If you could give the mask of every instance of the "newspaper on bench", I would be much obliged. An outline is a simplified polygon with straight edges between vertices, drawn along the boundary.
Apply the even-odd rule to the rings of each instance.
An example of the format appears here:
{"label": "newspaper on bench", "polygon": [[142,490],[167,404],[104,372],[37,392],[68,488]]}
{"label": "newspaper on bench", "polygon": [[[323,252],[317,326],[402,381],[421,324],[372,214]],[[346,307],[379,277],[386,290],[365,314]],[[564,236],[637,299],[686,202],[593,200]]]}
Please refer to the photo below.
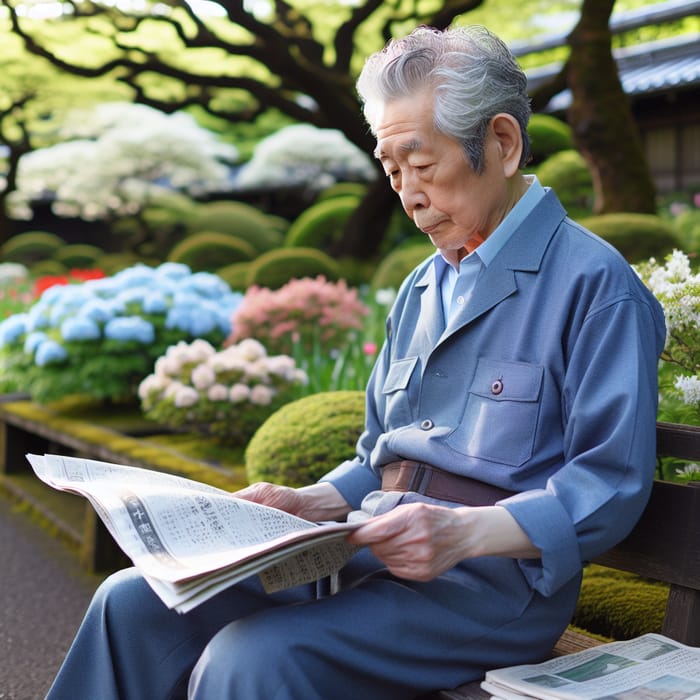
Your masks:
{"label": "newspaper on bench", "polygon": [[550,700],[700,700],[700,648],[687,646],[659,634],[647,634],[630,640],[599,645],[580,652],[555,658],[539,664],[508,667],[487,672],[481,687],[497,700],[519,700],[526,699]]}
{"label": "newspaper on bench", "polygon": [[151,470],[74,457],[28,454],[27,458],[38,477],[53,488],[78,494],[87,498],[119,546],[132,561],[166,605],[182,613],[190,610],[222,590],[251,575],[258,574],[266,590],[270,592],[314,581],[337,572],[357,549],[343,541],[350,530],[358,526],[347,523],[312,523],[280,510],[241,499],[226,491],[185,478]]}

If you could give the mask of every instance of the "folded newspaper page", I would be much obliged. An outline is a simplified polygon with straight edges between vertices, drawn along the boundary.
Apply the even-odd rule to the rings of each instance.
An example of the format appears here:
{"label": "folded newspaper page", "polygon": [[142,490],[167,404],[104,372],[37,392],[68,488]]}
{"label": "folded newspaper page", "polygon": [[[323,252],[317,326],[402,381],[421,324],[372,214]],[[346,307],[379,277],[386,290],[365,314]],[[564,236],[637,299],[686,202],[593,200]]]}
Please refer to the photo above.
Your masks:
{"label": "folded newspaper page", "polygon": [[647,634],[630,640],[605,644],[573,654],[562,656],[539,664],[508,667],[487,672],[481,687],[495,700],[520,700],[524,699],[554,700],[700,700],[700,648],[687,646],[659,634]]}
{"label": "folded newspaper page", "polygon": [[344,542],[347,533],[359,525],[348,523],[313,523],[280,510],[238,498],[232,493],[189,479],[151,470],[74,457],[28,454],[27,458],[39,478],[53,488],[78,494],[88,499],[117,543],[143,575],[164,603],[179,612],[187,612],[220,591],[249,576],[258,574],[266,590],[270,592],[314,581],[337,572],[358,549]]}

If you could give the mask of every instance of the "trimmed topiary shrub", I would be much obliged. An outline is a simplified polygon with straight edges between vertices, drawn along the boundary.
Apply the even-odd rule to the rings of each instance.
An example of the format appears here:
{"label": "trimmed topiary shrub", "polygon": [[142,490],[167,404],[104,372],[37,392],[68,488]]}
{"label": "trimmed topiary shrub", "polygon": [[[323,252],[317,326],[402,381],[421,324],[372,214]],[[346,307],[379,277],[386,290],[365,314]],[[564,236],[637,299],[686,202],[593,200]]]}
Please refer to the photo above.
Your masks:
{"label": "trimmed topiary shrub", "polygon": [[423,241],[418,241],[400,247],[388,254],[378,266],[372,278],[371,289],[375,292],[380,289],[398,289],[405,278],[417,265],[435,252],[435,247],[430,243]]}
{"label": "trimmed topiary shrub", "polygon": [[67,268],[60,262],[54,259],[43,259],[31,265],[30,270],[31,276],[34,278],[46,276],[57,276],[65,274],[67,272]]}
{"label": "trimmed topiary shrub", "polygon": [[368,187],[366,183],[354,182],[338,182],[319,193],[317,201],[321,201],[335,197],[350,195],[354,196],[358,199],[361,199],[366,194]]}
{"label": "trimmed topiary shrub", "polygon": [[247,286],[255,285],[277,290],[292,279],[297,278],[322,276],[329,280],[337,280],[341,277],[338,263],[326,253],[314,248],[299,247],[273,250],[263,254],[251,262]]}
{"label": "trimmed topiary shrub", "polygon": [[228,264],[252,260],[256,255],[256,251],[250,243],[233,235],[209,231],[191,234],[173,247],[167,257],[168,261],[187,265],[191,270],[212,272]]}
{"label": "trimmed topiary shrub", "polygon": [[52,258],[55,254],[65,243],[58,235],[44,231],[28,231],[14,236],[7,240],[0,248],[0,258],[6,262],[17,262],[30,267],[34,263],[48,258]]}
{"label": "trimmed topiary shrub", "polygon": [[569,125],[553,116],[545,114],[537,113],[532,115],[528,127],[528,132],[531,141],[532,165],[537,165],[543,162],[556,153],[574,149],[572,133]]}
{"label": "trimmed topiary shrub", "polygon": [[654,257],[658,259],[662,259],[675,248],[680,248],[681,244],[671,223],[655,215],[635,213],[612,213],[578,219],[579,223],[603,238],[620,251],[630,263],[636,263]]}
{"label": "trimmed topiary shrub", "polygon": [[244,292],[249,287],[248,280],[250,273],[250,263],[246,261],[229,264],[216,270],[216,274],[220,277],[234,290]]}
{"label": "trimmed topiary shrub", "polygon": [[319,201],[307,209],[290,225],[285,238],[285,245],[291,247],[313,247],[328,251],[332,246],[342,235],[344,226],[359,204],[359,198],[353,194],[333,197]]}
{"label": "trimmed topiary shrub", "polygon": [[186,223],[187,233],[192,234],[204,231],[211,231],[235,236],[249,243],[257,253],[262,253],[280,246],[283,242],[283,232],[289,223],[278,217],[270,217],[263,212],[248,204],[237,201],[216,201],[198,205],[193,211]]}
{"label": "trimmed topiary shrub", "polygon": [[83,269],[95,267],[99,258],[103,255],[103,251],[97,246],[86,244],[72,244],[63,246],[54,253],[53,258],[69,269]]}
{"label": "trimmed topiary shrub", "polygon": [[595,565],[591,565],[585,568],[581,593],[573,620],[573,624],[586,630],[615,639],[627,639],[650,632],[660,633],[665,612],[668,593],[668,584],[646,580],[632,574]]}
{"label": "trimmed topiary shrub", "polygon": [[314,483],[323,475],[345,460],[355,456],[355,446],[364,426],[365,396],[363,391],[336,391],[317,393],[287,404],[270,416],[257,431],[249,443],[245,453],[246,474],[249,482],[265,481],[297,487]]}
{"label": "trimmed topiary shrub", "polygon": [[594,198],[592,178],[584,159],[577,150],[566,150],[554,154],[535,169],[538,178],[542,185],[555,188],[558,195],[569,215],[573,218],[591,215]]}

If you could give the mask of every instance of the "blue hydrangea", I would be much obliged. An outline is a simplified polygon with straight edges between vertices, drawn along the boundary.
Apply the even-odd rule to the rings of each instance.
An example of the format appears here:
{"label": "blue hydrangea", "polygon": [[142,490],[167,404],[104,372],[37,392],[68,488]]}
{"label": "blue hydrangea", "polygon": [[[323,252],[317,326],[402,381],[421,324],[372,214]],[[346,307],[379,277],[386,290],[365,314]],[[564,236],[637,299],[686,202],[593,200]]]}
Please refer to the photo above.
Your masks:
{"label": "blue hydrangea", "polygon": [[162,292],[158,290],[155,290],[148,293],[143,299],[143,311],[148,314],[165,314],[168,308],[168,301],[166,295]]}
{"label": "blue hydrangea", "polygon": [[176,306],[174,305],[167,312],[165,323],[165,327],[170,330],[177,329],[186,333],[190,333],[191,320],[193,316],[193,308],[180,305]]}
{"label": "blue hydrangea", "polygon": [[180,263],[166,262],[156,267],[156,274],[159,280],[168,279],[166,280],[179,281],[187,278],[191,275],[191,270],[187,265]]}
{"label": "blue hydrangea", "polygon": [[116,311],[114,303],[98,298],[93,298],[84,305],[81,309],[81,315],[97,323],[105,323],[115,316]]}
{"label": "blue hydrangea", "polygon": [[100,338],[101,334],[100,327],[95,321],[88,317],[82,315],[64,320],[59,328],[62,336],[65,341],[77,341],[94,340]]}
{"label": "blue hydrangea", "polygon": [[40,343],[36,349],[35,362],[37,366],[42,367],[51,364],[57,364],[63,362],[68,356],[66,349],[56,341],[51,339],[47,339]]}
{"label": "blue hydrangea", "polygon": [[123,290],[143,286],[151,286],[155,274],[154,269],[143,264],[138,264],[122,270],[114,275],[112,279],[117,289]]}
{"label": "blue hydrangea", "polygon": [[137,316],[131,316],[129,317],[121,317],[112,319],[105,325],[104,332],[106,338],[114,340],[125,341],[135,341],[145,345],[153,343],[155,339],[155,329],[151,323]]}
{"label": "blue hydrangea", "polygon": [[27,312],[27,319],[26,328],[27,332],[38,331],[38,330],[48,328],[50,325],[50,306],[44,302],[43,299],[33,305]]}
{"label": "blue hydrangea", "polygon": [[225,281],[220,277],[211,273],[203,272],[198,272],[183,280],[183,289],[191,291],[198,296],[213,299],[217,299],[231,291]]}
{"label": "blue hydrangea", "polygon": [[37,348],[42,342],[46,340],[48,336],[44,332],[40,331],[35,331],[29,333],[26,338],[24,344],[24,352],[28,354],[33,355]]}
{"label": "blue hydrangea", "polygon": [[19,313],[8,317],[0,323],[0,347],[16,343],[26,331],[27,321],[28,317],[26,313]]}

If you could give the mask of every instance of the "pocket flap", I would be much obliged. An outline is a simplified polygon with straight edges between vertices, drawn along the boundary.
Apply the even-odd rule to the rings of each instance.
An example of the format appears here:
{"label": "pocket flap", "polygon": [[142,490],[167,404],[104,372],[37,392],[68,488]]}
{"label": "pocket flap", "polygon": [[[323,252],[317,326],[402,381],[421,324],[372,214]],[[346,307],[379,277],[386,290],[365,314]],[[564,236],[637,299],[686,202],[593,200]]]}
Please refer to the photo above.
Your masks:
{"label": "pocket flap", "polygon": [[471,387],[471,393],[483,397],[498,401],[535,401],[539,399],[543,378],[543,366],[525,363],[495,360],[487,358],[479,358],[476,371]]}
{"label": "pocket flap", "polygon": [[382,393],[387,394],[392,393],[399,390],[403,390],[407,388],[410,378],[418,360],[418,356],[416,356],[394,361],[391,364],[384,382]]}

